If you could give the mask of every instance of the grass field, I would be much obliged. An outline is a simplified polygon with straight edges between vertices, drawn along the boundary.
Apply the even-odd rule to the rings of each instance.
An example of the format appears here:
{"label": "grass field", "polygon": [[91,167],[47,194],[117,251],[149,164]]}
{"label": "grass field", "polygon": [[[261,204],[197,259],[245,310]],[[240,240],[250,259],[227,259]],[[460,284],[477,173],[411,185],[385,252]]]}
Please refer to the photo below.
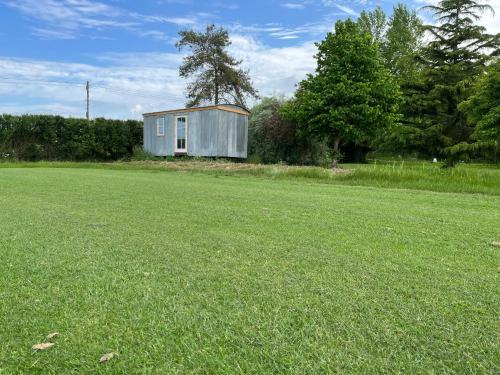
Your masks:
{"label": "grass field", "polygon": [[32,163],[0,162],[0,168],[81,168],[127,170],[176,171],[208,174],[215,176],[250,176],[268,179],[306,181],[340,185],[381,187],[464,193],[479,193],[493,195],[500,195],[500,165],[462,164],[450,169],[443,169],[441,164],[435,164],[427,162],[404,162],[386,161],[367,164],[347,164],[343,166],[343,172],[332,173],[329,169],[314,167],[300,167],[281,165],[261,165],[216,161],[188,160],[178,162],[120,162],[110,163],[40,162]]}
{"label": "grass field", "polygon": [[[379,166],[389,177],[359,177],[313,175],[321,172],[277,172],[269,178],[271,172],[212,172],[202,173],[158,172],[158,167],[85,165],[55,164],[62,168],[26,168],[5,164],[0,172],[0,374],[54,374],[277,373],[498,373],[500,369],[499,289],[500,249],[490,245],[500,239],[500,201],[497,169],[472,168],[449,178],[448,188],[462,193],[433,192],[431,180],[416,186],[404,181],[391,185],[386,179],[396,178],[396,166]],[[61,333],[47,351],[35,352],[30,348],[55,330]],[[118,354],[108,363],[99,365],[99,358],[110,351]],[[435,190],[446,190],[445,183],[434,182]],[[391,189],[387,185],[425,190]],[[358,166],[355,170],[366,170],[373,166]],[[463,183],[468,177],[475,188]]]}

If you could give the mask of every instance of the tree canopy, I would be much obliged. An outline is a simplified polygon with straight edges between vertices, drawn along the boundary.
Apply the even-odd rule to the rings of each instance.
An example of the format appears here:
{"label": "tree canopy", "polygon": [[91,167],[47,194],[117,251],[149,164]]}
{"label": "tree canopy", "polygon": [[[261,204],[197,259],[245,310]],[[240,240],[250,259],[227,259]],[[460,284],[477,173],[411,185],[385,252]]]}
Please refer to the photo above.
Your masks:
{"label": "tree canopy", "polygon": [[283,110],[287,117],[293,119],[302,125],[304,132],[326,139],[333,149],[333,158],[332,167],[336,167],[339,157],[339,146],[341,141],[351,141],[360,143],[373,136],[382,128],[389,126],[397,120],[397,105],[400,97],[397,85],[389,71],[384,67],[377,44],[369,34],[363,31],[358,24],[349,19],[345,21],[337,21],[334,33],[329,33],[323,41],[317,44],[318,49],[316,73],[309,76],[299,84],[295,97]]}
{"label": "tree canopy", "polygon": [[482,78],[477,83],[474,88],[474,93],[468,100],[461,103],[458,109],[466,115],[468,120],[475,128],[472,137],[472,143],[461,143],[456,146],[452,153],[468,152],[472,154],[482,153],[484,155],[489,155],[490,159],[497,160],[500,150],[500,60],[497,60],[490,65]]}
{"label": "tree canopy", "polygon": [[334,33],[329,33],[323,41],[318,43],[317,66],[316,72],[300,83],[292,100],[283,104],[280,112],[285,118],[287,126],[294,125],[298,134],[306,134],[325,141],[333,151],[335,165],[341,150],[371,148],[401,155],[409,153],[421,157],[438,157],[447,161],[449,167],[457,161],[481,156],[490,160],[498,154],[500,126],[498,101],[498,59],[491,63],[499,54],[499,35],[490,35],[478,22],[484,12],[489,12],[492,8],[481,0],[442,0],[435,4],[424,8],[434,13],[435,21],[432,25],[425,25],[414,10],[403,4],[397,4],[389,18],[379,6],[371,11],[362,11],[356,23],[350,20],[337,22]]}
{"label": "tree canopy", "polygon": [[183,62],[179,69],[180,76],[184,78],[194,78],[187,86],[188,107],[197,106],[204,103],[208,103],[217,105],[222,103],[239,105],[245,107],[247,97],[257,97],[257,91],[253,86],[248,72],[240,68],[242,61],[237,60],[228,53],[227,49],[231,43],[228,32],[222,28],[210,24],[203,33],[192,30],[187,30],[179,32],[180,38],[176,45],[180,50],[185,47],[189,48],[192,53],[184,58]]}
{"label": "tree canopy", "polygon": [[437,134],[441,137],[440,148],[442,153],[447,154],[446,149],[459,143],[468,141],[474,130],[473,126],[467,119],[463,112],[459,111],[459,104],[468,99],[474,82],[484,70],[486,65],[494,55],[498,54],[499,42],[498,35],[487,35],[485,28],[477,23],[484,11],[493,11],[489,5],[475,0],[442,0],[436,5],[425,7],[434,13],[437,23],[433,25],[428,25],[424,28],[432,35],[432,41],[422,49],[421,60],[425,67],[423,76],[424,94],[427,98],[427,102],[432,108],[426,110],[429,126],[426,130],[433,132],[437,129]]}

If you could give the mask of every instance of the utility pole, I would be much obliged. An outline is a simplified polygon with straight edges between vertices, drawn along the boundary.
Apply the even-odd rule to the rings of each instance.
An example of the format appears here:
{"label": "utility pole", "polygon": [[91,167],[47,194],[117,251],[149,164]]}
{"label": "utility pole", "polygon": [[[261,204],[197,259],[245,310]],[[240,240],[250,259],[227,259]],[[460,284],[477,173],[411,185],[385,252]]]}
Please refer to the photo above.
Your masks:
{"label": "utility pole", "polygon": [[89,113],[90,105],[90,85],[89,81],[87,81],[86,86],[86,92],[87,96],[86,101],[86,117],[87,121],[90,121],[90,111]]}

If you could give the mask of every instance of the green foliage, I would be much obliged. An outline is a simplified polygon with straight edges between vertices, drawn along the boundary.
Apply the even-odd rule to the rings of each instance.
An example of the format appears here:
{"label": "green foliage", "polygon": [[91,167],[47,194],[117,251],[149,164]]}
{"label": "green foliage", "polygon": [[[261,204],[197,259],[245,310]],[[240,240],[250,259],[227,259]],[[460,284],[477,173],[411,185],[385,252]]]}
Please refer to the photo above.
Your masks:
{"label": "green foliage", "polygon": [[217,28],[213,25],[208,25],[204,33],[200,33],[193,30],[186,30],[179,33],[181,38],[175,45],[180,49],[188,47],[193,53],[185,58],[179,70],[181,78],[195,78],[188,86],[188,107],[197,106],[203,103],[217,104],[222,103],[235,104],[245,107],[245,97],[257,97],[257,92],[253,86],[248,72],[239,68],[241,62],[230,56],[227,50],[231,43],[228,32],[221,27]]}
{"label": "green foliage", "polygon": [[417,52],[421,49],[424,31],[422,21],[418,16],[415,10],[411,10],[404,4],[398,3],[393,9],[392,14],[389,19],[380,7],[376,7],[373,11],[362,11],[357,21],[362,31],[367,32],[379,46],[381,55],[385,65],[393,74],[397,78],[400,83],[405,82],[413,78],[421,68],[416,58]]}
{"label": "green foliage", "polygon": [[345,21],[338,21],[335,26],[335,33],[329,33],[324,41],[318,43],[317,66],[316,73],[300,83],[295,99],[282,109],[286,119],[297,122],[301,127],[303,132],[326,140],[338,155],[340,142],[366,143],[383,129],[395,123],[398,119],[397,108],[400,98],[398,87],[390,73],[383,65],[377,44],[373,42],[372,37],[354,22],[349,19]]}
{"label": "green foliage", "polygon": [[161,158],[145,150],[144,149],[142,145],[136,145],[138,146],[134,146],[133,151],[132,158],[131,156],[130,160],[135,161],[151,161],[160,160]]}
{"label": "green foliage", "polygon": [[486,34],[484,27],[477,24],[481,13],[492,8],[488,5],[474,0],[444,0],[433,6],[426,7],[433,12],[437,20],[437,25],[429,25],[425,27],[434,38],[422,51],[421,59],[426,68],[422,79],[427,90],[423,92],[428,98],[428,104],[432,107],[428,111],[429,127],[439,127],[441,134],[446,141],[441,144],[441,151],[446,153],[446,148],[469,140],[474,130],[473,124],[467,121],[466,116],[458,108],[459,104],[469,98],[473,82],[481,75],[487,62],[491,59],[492,55],[498,52],[499,44],[498,35],[494,36]]}
{"label": "green foliage", "polygon": [[387,17],[385,13],[379,5],[372,11],[367,11],[363,10],[357,20],[357,22],[363,32],[369,33],[372,37],[374,42],[380,45],[384,44],[386,40],[387,22]]}
{"label": "green foliage", "polygon": [[474,88],[474,92],[471,97],[460,105],[460,109],[467,115],[470,123],[476,126],[474,134],[474,138],[481,141],[492,141],[500,143],[500,60],[497,59],[487,70],[484,76],[478,82]]}
{"label": "green foliage", "polygon": [[498,50],[498,37],[486,34],[485,29],[477,24],[482,12],[490,9],[488,5],[472,0],[445,0],[426,8],[434,12],[437,24],[424,26],[432,37],[431,41],[421,49],[418,56],[419,64],[416,70],[400,81],[404,97],[401,107],[403,118],[400,125],[393,128],[384,139],[384,148],[393,150],[400,154],[415,153],[424,157],[447,157],[449,166],[460,160],[468,160],[485,152],[487,139],[480,145],[468,146],[476,124],[470,116],[468,122],[464,112],[459,110],[459,104],[467,100],[472,92],[473,83],[482,73],[486,64]]}
{"label": "green foliage", "polygon": [[473,158],[483,157],[487,159],[497,161],[500,153],[500,63],[497,59],[487,70],[484,75],[473,88],[473,93],[471,97],[459,105],[459,110],[467,115],[468,120],[471,125],[475,126],[475,130],[471,137],[472,143],[462,142],[446,149],[447,154],[450,159],[457,160],[457,159],[466,160]]}
{"label": "green foliage", "polygon": [[84,119],[64,118],[57,116],[35,115],[14,116],[10,115],[2,115],[0,119],[0,154],[5,158],[34,161],[39,160],[118,160],[132,156],[134,146],[142,144],[142,122],[129,120],[127,121],[99,119],[88,121]]}
{"label": "green foliage", "polygon": [[288,164],[311,165],[323,165],[327,161],[328,155],[328,148],[325,143],[319,141],[313,137],[302,136],[299,131],[296,124],[291,121],[284,120],[280,111],[286,102],[284,99],[275,97],[266,97],[252,109],[249,121],[249,154],[253,160],[258,160],[264,163],[275,163],[284,162]]}
{"label": "green foliage", "polygon": [[401,89],[403,93],[403,99],[400,106],[400,110],[403,116],[398,124],[389,128],[380,139],[379,146],[380,150],[395,152],[400,155],[416,154],[422,158],[431,158],[444,155],[442,149],[450,145],[450,140],[443,133],[443,128],[441,124],[433,123],[432,120],[436,115],[438,106],[440,105],[439,98],[431,97],[427,94],[430,89],[430,85],[424,83],[420,76],[411,81],[406,81],[401,83]]}
{"label": "green foliage", "polygon": [[393,9],[393,13],[389,20],[387,30],[385,37],[385,42],[382,46],[382,55],[386,65],[398,80],[401,83],[413,81],[416,77],[422,68],[421,64],[416,59],[417,55],[423,44],[423,35],[424,33],[422,20],[418,16],[415,10],[409,9],[406,5],[399,3]]}

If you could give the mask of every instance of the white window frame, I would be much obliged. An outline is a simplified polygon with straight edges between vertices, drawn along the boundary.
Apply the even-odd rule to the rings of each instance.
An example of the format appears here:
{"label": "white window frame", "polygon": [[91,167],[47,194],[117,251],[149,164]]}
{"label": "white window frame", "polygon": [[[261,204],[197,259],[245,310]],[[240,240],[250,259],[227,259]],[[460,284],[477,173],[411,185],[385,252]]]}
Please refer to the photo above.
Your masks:
{"label": "white window frame", "polygon": [[[160,137],[164,137],[165,135],[165,119],[164,117],[161,117],[157,118],[157,136]],[[161,130],[163,131],[160,131],[160,127],[161,125]]]}
{"label": "white window frame", "polygon": [[[188,152],[187,151],[188,139],[188,116],[184,115],[180,115],[182,116],[175,116],[174,123],[174,134],[175,148],[175,152],[184,153]],[[185,148],[180,150],[177,146],[178,142],[177,135],[177,122],[179,118],[184,118],[185,120]]]}

